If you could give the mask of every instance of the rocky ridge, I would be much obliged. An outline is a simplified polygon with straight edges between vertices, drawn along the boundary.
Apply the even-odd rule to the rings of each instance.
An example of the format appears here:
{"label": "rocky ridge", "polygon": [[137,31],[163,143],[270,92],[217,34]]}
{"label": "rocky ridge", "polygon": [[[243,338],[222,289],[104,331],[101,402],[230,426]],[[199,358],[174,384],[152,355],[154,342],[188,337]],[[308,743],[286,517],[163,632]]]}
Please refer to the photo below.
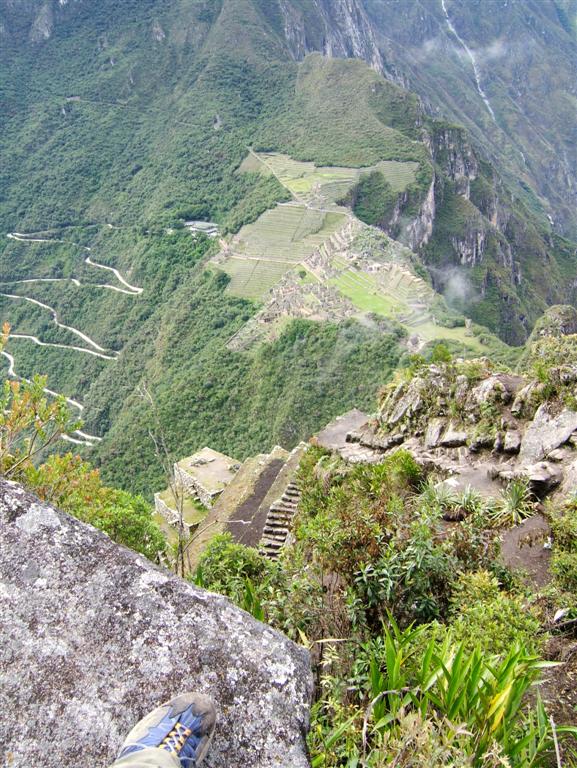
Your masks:
{"label": "rocky ridge", "polygon": [[[486,496],[496,496],[507,481],[517,477],[526,478],[536,496],[542,498],[559,488],[564,495],[577,492],[577,405],[572,396],[577,386],[577,365],[572,362],[550,368],[548,382],[497,370],[486,358],[477,360],[423,365],[385,388],[377,416],[359,429],[348,432],[348,442],[358,446],[366,461],[366,450],[372,451],[368,460],[379,461],[384,454],[401,446],[410,451],[424,467],[455,477],[455,486],[472,486]],[[556,396],[550,396],[554,381],[557,385]],[[355,460],[355,453],[349,450],[349,460]]]}

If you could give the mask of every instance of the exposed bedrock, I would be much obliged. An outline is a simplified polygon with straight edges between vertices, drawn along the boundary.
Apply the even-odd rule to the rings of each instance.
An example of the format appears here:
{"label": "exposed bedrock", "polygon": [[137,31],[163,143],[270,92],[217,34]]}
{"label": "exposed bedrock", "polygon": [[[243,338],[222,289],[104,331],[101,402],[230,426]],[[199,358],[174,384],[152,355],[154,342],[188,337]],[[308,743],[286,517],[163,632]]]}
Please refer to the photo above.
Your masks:
{"label": "exposed bedrock", "polygon": [[3,540],[0,556],[2,635],[0,646],[0,673],[3,679],[0,712],[0,741],[9,766],[56,768],[82,764],[106,766],[114,757],[128,729],[150,709],[180,691],[193,689],[212,695],[220,714],[210,759],[210,768],[304,768],[309,765],[305,745],[312,685],[308,652],[237,608],[222,596],[203,591],[159,568],[132,551],[116,545],[103,533],[39,502],[18,485],[1,480],[0,485],[0,534]]}

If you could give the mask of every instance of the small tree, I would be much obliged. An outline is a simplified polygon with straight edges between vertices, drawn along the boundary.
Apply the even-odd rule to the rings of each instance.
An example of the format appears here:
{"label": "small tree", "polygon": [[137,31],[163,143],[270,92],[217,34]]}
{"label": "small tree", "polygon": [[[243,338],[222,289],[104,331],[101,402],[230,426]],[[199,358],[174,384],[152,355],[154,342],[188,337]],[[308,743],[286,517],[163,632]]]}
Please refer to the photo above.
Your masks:
{"label": "small tree", "polygon": [[[15,477],[22,473],[27,466],[31,465],[33,459],[54,443],[63,435],[73,432],[82,426],[82,422],[73,418],[64,397],[49,398],[45,391],[47,381],[46,377],[34,376],[31,381],[6,380],[2,386],[0,400],[0,473],[8,477]],[[4,324],[0,338],[0,352],[8,340],[10,329],[9,324]]]}

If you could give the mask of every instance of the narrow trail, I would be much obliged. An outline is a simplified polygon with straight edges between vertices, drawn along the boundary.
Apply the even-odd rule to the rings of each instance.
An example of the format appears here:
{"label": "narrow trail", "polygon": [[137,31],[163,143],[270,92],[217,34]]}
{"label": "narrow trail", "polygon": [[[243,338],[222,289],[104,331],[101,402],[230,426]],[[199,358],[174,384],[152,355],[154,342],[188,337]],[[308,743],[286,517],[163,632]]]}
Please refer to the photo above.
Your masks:
{"label": "narrow trail", "polygon": [[480,71],[474,54],[458,33],[451,20],[446,7],[445,0],[440,0],[449,31],[451,32],[466,53],[471,63],[475,79],[478,92],[482,99],[494,123],[497,125],[496,117],[489,100],[481,84]]}
{"label": "narrow trail", "polygon": [[[71,435],[61,435],[62,439],[75,444],[93,447],[96,442],[101,442],[103,438],[86,433],[81,430],[77,430]],[[5,351],[1,351],[1,355],[7,359],[9,364],[8,375],[17,380],[30,382],[30,380],[17,374],[15,368],[15,361],[13,356]],[[82,414],[85,406],[73,398],[65,397],[66,402],[71,406],[75,408]],[[43,388],[43,391],[54,397],[60,397],[60,394],[48,388]]]}
{"label": "narrow trail", "polygon": [[[11,299],[25,301],[47,310],[51,313],[53,320],[57,327],[68,331],[76,335],[100,353],[106,354],[107,350],[98,344],[85,334],[79,330],[73,327],[62,323],[58,320],[58,316],[56,310],[52,307],[37,300],[29,297],[0,292],[0,296]],[[117,355],[116,354],[110,359],[114,359]]]}

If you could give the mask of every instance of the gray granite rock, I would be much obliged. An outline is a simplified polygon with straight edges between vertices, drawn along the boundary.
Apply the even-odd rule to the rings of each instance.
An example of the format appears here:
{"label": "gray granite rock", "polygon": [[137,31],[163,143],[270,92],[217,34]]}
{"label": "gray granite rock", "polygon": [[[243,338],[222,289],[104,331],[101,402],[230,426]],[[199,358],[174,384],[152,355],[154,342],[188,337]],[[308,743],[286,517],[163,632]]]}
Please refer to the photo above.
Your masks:
{"label": "gray granite rock", "polygon": [[210,768],[305,768],[308,764],[305,743],[312,683],[308,652],[254,619],[223,597],[201,590],[157,567],[139,555],[112,542],[105,534],[41,503],[15,484],[0,480],[0,607],[2,614],[0,649],[1,700],[0,705],[0,744],[11,768],[65,768],[78,765],[108,766],[130,727],[151,708],[178,692],[191,689],[210,694],[218,705],[219,719],[209,762]]}
{"label": "gray granite rock", "polygon": [[550,461],[558,462],[558,463],[567,461],[575,456],[575,452],[568,446],[563,446],[553,450],[549,452],[546,458]]}
{"label": "gray granite rock", "polygon": [[507,453],[518,453],[520,449],[521,445],[521,435],[519,431],[515,430],[508,430],[505,435],[503,449]]}
{"label": "gray granite rock", "polygon": [[551,451],[566,442],[577,428],[577,412],[566,408],[556,415],[550,413],[546,404],[542,404],[538,409],[531,423],[525,432],[521,445],[520,456],[521,462],[529,464],[539,461]]}
{"label": "gray granite rock", "polygon": [[426,431],[424,442],[426,448],[433,448],[438,446],[441,435],[446,423],[445,418],[434,418],[429,421]]}
{"label": "gray granite rock", "polygon": [[467,433],[456,428],[455,425],[450,422],[445,432],[439,442],[439,445],[446,447],[458,447],[466,444],[468,437]]}
{"label": "gray granite rock", "polygon": [[532,489],[538,496],[543,496],[549,493],[561,483],[563,479],[563,471],[557,466],[548,462],[542,462],[538,462],[523,469],[523,472],[529,481]]}
{"label": "gray granite rock", "polygon": [[577,497],[577,459],[576,459],[568,465],[565,470],[563,483],[560,489],[562,498],[570,498]]}

